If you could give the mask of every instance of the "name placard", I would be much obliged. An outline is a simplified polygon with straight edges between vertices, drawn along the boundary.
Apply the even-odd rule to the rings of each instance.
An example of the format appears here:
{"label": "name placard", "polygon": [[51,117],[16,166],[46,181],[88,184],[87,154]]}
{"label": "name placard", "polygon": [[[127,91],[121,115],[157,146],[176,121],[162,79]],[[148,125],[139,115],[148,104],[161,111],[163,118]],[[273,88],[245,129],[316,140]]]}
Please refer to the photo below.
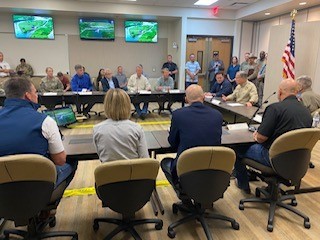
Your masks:
{"label": "name placard", "polygon": [[227,126],[228,130],[248,130],[248,126],[247,123],[238,123],[236,124],[228,124]]}

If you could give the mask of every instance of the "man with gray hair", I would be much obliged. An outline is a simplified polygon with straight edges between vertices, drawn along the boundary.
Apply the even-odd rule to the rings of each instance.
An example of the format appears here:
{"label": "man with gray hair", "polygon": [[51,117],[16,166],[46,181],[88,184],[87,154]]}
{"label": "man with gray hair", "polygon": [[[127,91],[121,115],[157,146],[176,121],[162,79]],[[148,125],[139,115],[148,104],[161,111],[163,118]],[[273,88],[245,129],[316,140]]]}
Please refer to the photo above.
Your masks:
{"label": "man with gray hair", "polygon": [[306,75],[302,75],[304,76],[300,76],[297,80],[298,83],[300,88],[299,90],[300,98],[302,102],[307,108],[310,111],[311,115],[314,115],[315,113],[320,111],[320,95],[314,92],[313,91],[311,85],[312,87],[312,81],[310,77]]}
{"label": "man with gray hair", "polygon": [[0,77],[6,77],[10,75],[10,72],[12,72],[11,68],[10,70],[10,65],[5,61],[4,60],[4,56],[2,52],[0,52]]}
{"label": "man with gray hair", "polygon": [[240,71],[236,73],[235,81],[236,79],[237,86],[232,94],[231,94],[227,96],[222,95],[223,102],[224,101],[234,101],[239,103],[244,104],[249,107],[250,107],[257,103],[258,101],[258,96],[256,87],[252,82],[248,81],[247,77],[247,73],[243,71]]}
{"label": "man with gray hair", "polygon": [[221,145],[222,125],[223,120],[220,112],[210,107],[203,104],[204,98],[204,92],[200,85],[191,84],[186,90],[186,101],[190,106],[181,108],[173,112],[168,140],[172,148],[177,151],[177,155],[175,159],[169,158],[165,158],[161,163],[161,167],[167,178],[174,188],[175,188],[178,183],[178,178],[176,168],[177,160],[182,152],[190,148],[200,146],[214,146]]}

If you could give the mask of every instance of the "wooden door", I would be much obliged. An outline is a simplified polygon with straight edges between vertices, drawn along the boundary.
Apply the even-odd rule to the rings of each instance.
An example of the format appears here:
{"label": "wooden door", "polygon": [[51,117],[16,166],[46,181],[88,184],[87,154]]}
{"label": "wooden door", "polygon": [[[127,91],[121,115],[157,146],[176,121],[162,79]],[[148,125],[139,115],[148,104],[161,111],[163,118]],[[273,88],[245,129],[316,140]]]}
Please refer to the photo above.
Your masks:
{"label": "wooden door", "polygon": [[218,51],[219,53],[219,59],[221,59],[224,63],[225,68],[224,73],[226,74],[228,68],[231,62],[232,44],[232,38],[230,37],[213,37],[210,42],[210,56],[211,60],[213,56],[213,52]]}

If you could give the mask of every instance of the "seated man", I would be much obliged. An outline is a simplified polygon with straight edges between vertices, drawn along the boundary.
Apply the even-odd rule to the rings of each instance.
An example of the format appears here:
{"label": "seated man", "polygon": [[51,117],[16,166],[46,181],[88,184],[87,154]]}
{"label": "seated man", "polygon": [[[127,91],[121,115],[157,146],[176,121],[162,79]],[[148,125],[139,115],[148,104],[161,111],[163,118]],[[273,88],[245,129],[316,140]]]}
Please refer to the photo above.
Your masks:
{"label": "seated man", "polygon": [[248,194],[250,191],[246,166],[242,164],[241,159],[246,158],[252,159],[266,166],[270,166],[269,155],[269,149],[276,138],[285,133],[292,130],[311,127],[312,119],[306,107],[301,104],[296,97],[298,90],[298,85],[293,79],[286,79],[279,84],[278,95],[279,102],[269,105],[266,109],[263,116],[261,124],[258,129],[258,130],[253,133],[253,138],[257,143],[250,146],[237,147],[235,149],[237,157],[235,165],[235,170],[237,181],[237,186]]}
{"label": "seated man", "polygon": [[250,107],[257,103],[258,101],[258,96],[256,86],[251,82],[247,80],[247,74],[242,71],[238,71],[236,75],[236,79],[237,87],[235,88],[233,93],[227,96],[223,95],[222,94],[222,99],[225,101],[234,101],[239,103],[244,104],[249,107]]}
{"label": "seated man", "polygon": [[319,112],[320,110],[320,95],[314,92],[313,91],[311,87],[312,85],[312,81],[310,77],[305,75],[298,77],[297,81],[300,86],[299,94],[300,92],[300,98],[302,102],[307,108],[312,116],[317,112]]}
{"label": "seated man", "polygon": [[33,67],[32,69],[31,65],[27,64],[25,59],[23,58],[20,59],[20,64],[16,67],[16,71],[19,76],[28,77],[32,77],[34,72],[33,71]]}
{"label": "seated man", "polygon": [[[151,90],[151,86],[147,78],[142,74],[143,70],[141,66],[139,64],[136,68],[136,73],[131,76],[128,81],[128,90],[132,92],[138,92],[141,90],[146,90],[150,91]],[[138,115],[141,119],[145,119],[146,114],[147,116],[148,108],[148,102],[144,102],[143,108],[141,110],[140,105],[140,103],[133,103],[134,106]]]}
{"label": "seated man", "polygon": [[232,84],[225,78],[224,77],[223,72],[219,72],[215,75],[216,81],[213,85],[210,91],[211,95],[215,97],[222,97],[222,95],[228,95],[232,93]]}
{"label": "seated man", "polygon": [[176,167],[178,158],[182,152],[190,148],[200,146],[214,146],[221,145],[222,125],[222,114],[218,111],[210,107],[203,104],[204,98],[204,93],[201,86],[193,84],[186,89],[186,101],[190,106],[175,110],[172,114],[172,120],[168,140],[172,148],[177,151],[177,155],[175,159],[169,158],[165,158],[161,163],[161,167],[167,178],[176,191],[178,189],[178,179]]}
{"label": "seated man", "polygon": [[61,72],[58,72],[57,75],[58,79],[60,80],[63,85],[64,89],[63,91],[66,92],[71,90],[71,87],[69,78]]}
{"label": "seated man", "polygon": [[[170,72],[168,68],[163,68],[162,71],[162,76],[158,79],[157,83],[156,90],[157,91],[169,92],[169,90],[174,88],[174,81],[172,77],[170,77]],[[163,110],[165,109],[164,106],[165,101],[160,101],[160,100],[158,101],[159,107],[159,113]],[[170,101],[168,103],[167,109],[171,111],[171,107],[173,103],[174,102]]]}
{"label": "seated man", "polygon": [[77,166],[77,161],[68,162],[66,159],[66,155],[57,124],[51,117],[49,117],[42,113],[36,112],[39,107],[38,102],[38,96],[35,88],[29,79],[21,78],[13,78],[6,81],[4,87],[6,94],[6,98],[4,106],[0,111],[0,135],[4,137],[0,137],[0,156],[3,156],[17,154],[37,154],[42,155],[50,159],[56,165],[57,173],[57,178],[55,187],[58,187],[65,180],[68,186],[74,176]]}
{"label": "seated man", "polygon": [[47,66],[46,71],[47,76],[41,79],[40,90],[42,93],[49,92],[61,92],[65,89],[64,88],[62,83],[57,77],[53,76],[53,68]]}
{"label": "seated man", "polygon": [[109,89],[120,88],[119,83],[116,77],[112,76],[112,71],[108,68],[104,71],[105,73],[104,78],[101,79],[101,82],[104,93],[105,91],[106,93]]}
{"label": "seated man", "polygon": [[120,88],[124,90],[124,91],[128,91],[128,90],[127,86],[128,82],[126,75],[123,72],[123,68],[122,66],[118,66],[117,68],[117,72],[115,76],[117,79],[119,83]]}
{"label": "seated man", "polygon": [[[75,69],[76,73],[73,77],[71,81],[71,88],[73,92],[83,92],[92,91],[92,88],[93,86],[89,75],[84,72],[84,68],[82,65],[78,64],[76,66],[75,64]],[[92,107],[93,107],[94,103],[84,103],[82,107],[84,109],[81,109],[81,104],[79,103],[76,104],[78,114],[79,113],[82,113],[87,116]],[[85,108],[85,104],[87,104],[86,106]]]}

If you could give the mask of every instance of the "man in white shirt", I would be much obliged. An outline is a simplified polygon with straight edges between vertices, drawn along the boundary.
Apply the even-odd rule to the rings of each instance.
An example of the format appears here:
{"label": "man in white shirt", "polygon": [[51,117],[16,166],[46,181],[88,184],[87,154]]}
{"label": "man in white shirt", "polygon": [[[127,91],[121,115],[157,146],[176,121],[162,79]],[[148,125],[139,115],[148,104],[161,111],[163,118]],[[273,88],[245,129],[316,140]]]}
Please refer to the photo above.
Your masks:
{"label": "man in white shirt", "polygon": [[[143,75],[142,74],[143,70],[141,66],[139,64],[136,68],[136,73],[131,76],[128,81],[128,91],[131,92],[137,92],[137,93],[142,90],[146,90],[149,91],[151,90],[151,86],[147,78]],[[133,103],[134,106],[139,117],[144,120],[146,115],[147,115],[148,109],[148,102],[144,102],[142,110],[140,107],[140,103]]]}
{"label": "man in white shirt", "polygon": [[4,62],[4,57],[2,52],[0,52],[0,77],[5,77],[9,76],[11,71],[10,66],[5,60]]}

